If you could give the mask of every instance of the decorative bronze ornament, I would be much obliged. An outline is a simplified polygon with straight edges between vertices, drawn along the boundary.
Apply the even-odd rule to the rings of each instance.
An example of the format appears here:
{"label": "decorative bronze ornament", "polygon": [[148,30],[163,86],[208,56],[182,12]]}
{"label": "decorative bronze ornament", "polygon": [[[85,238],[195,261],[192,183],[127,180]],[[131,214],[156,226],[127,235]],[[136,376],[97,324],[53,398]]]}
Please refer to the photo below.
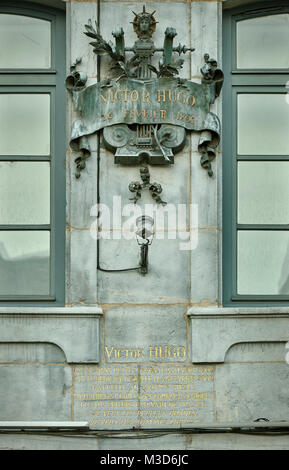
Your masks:
{"label": "decorative bronze ornament", "polygon": [[85,73],[81,72],[77,72],[76,69],[77,65],[81,63],[82,62],[82,58],[77,58],[74,62],[70,67],[70,75],[67,77],[66,82],[66,87],[69,91],[72,90],[82,89],[85,85],[87,80],[87,76]]}
{"label": "decorative bronze ornament", "polygon": [[[220,94],[223,81],[223,73],[217,66],[217,62],[205,54],[205,63],[201,69],[202,84],[177,77],[184,61],[182,58],[175,59],[175,52],[180,55],[195,50],[184,45],[173,46],[174,39],[177,34],[175,29],[171,27],[166,28],[163,48],[156,48],[152,39],[157,23],[154,16],[155,12],[149,14],[144,7],[141,13],[134,13],[133,28],[138,37],[132,47],[125,47],[124,32],[122,28],[112,32],[116,44],[105,41],[100,34],[98,25],[93,26],[90,19],[85,27],[85,34],[92,39],[93,52],[98,55],[108,54],[113,61],[112,70],[114,76],[96,84],[86,87],[83,75],[77,75],[75,63],[66,82],[68,88],[72,95],[76,111],[80,111],[81,119],[73,123],[70,146],[81,154],[76,160],[77,168],[76,176],[79,177],[81,171],[85,166],[85,159],[91,155],[87,137],[103,128],[103,142],[115,155],[115,163],[125,165],[149,164],[166,165],[174,163],[174,152],[180,151],[185,144],[186,130],[201,132],[198,148],[201,155],[201,165],[212,176],[211,162],[215,157],[215,151],[220,139],[220,123],[218,117],[210,111],[210,106]],[[162,53],[158,66],[152,65],[152,56],[158,52]]]}
{"label": "decorative bronze ornament", "polygon": [[134,181],[129,184],[129,190],[135,194],[133,198],[129,198],[136,203],[141,197],[141,191],[144,189],[148,189],[150,192],[152,197],[156,202],[166,206],[167,203],[161,199],[160,195],[162,191],[162,186],[158,183],[150,183],[150,175],[148,167],[140,167],[140,176],[142,180],[142,184],[138,181]]}
{"label": "decorative bronze ornament", "polygon": [[133,22],[131,22],[133,25],[134,31],[140,39],[141,38],[150,38],[155,31],[156,27],[156,23],[157,23],[154,17],[155,10],[152,14],[147,12],[146,13],[145,6],[143,6],[143,10],[141,14],[137,14],[134,12],[132,13],[136,16],[135,17]]}

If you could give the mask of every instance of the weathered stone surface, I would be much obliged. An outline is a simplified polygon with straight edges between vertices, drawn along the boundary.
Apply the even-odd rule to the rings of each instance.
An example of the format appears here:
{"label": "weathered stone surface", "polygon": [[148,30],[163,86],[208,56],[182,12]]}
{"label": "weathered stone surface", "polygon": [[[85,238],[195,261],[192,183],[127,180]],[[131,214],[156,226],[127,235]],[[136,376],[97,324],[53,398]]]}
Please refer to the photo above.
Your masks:
{"label": "weathered stone surface", "polygon": [[[220,309],[220,314],[217,309],[207,309],[208,314],[199,315],[194,308],[187,312],[191,319],[192,345],[192,362],[224,362],[226,353],[231,346],[238,343],[263,342],[287,342],[289,335],[289,320],[288,315],[260,315],[255,315],[254,308],[252,313],[245,313],[237,315],[234,309],[229,309],[233,314],[224,309]],[[219,339],[216,341],[212,340],[214,337]]]}
{"label": "weathered stone surface", "polygon": [[[91,304],[97,302],[96,242],[89,236],[89,229],[91,221],[90,214],[90,209],[97,201],[97,160],[96,155],[93,151],[91,157],[87,162],[81,181],[75,178],[75,159],[78,155],[69,151],[67,169],[67,192],[68,196],[67,211],[67,225],[68,223],[66,270],[67,274],[66,281],[66,301],[70,304],[81,302]],[[77,70],[85,72],[88,77],[87,84],[93,83],[97,74],[97,59],[89,43],[89,39],[83,32],[89,18],[97,21],[97,2],[73,2],[67,6],[67,17],[69,37],[68,56],[68,67],[74,63],[77,58],[82,58],[81,64],[77,65]],[[68,123],[67,148],[69,149],[70,132],[72,121],[79,118],[73,109],[70,94],[67,98],[68,106]],[[92,149],[97,150],[95,136],[91,138]],[[82,230],[71,231],[71,227]]]}
{"label": "weathered stone surface", "polygon": [[259,418],[266,418],[271,421],[289,421],[288,400],[289,372],[288,364],[283,363],[263,364],[225,364],[216,368],[216,392],[217,422],[238,421],[253,421]]}
{"label": "weathered stone surface", "polygon": [[[92,152],[90,157],[86,161],[86,167],[82,173],[82,178],[76,179],[75,174],[76,166],[74,161],[78,154],[74,151],[70,156],[71,159],[70,168],[71,173],[70,178],[71,182],[70,189],[70,214],[68,223],[72,229],[89,229],[93,220],[90,214],[91,209],[97,202],[97,152]],[[73,257],[78,255],[73,253]]]}
{"label": "weathered stone surface", "polygon": [[78,58],[82,58],[82,62],[77,68],[77,70],[86,72],[88,76],[95,76],[97,72],[97,61],[96,56],[93,52],[93,48],[89,44],[89,38],[82,33],[85,29],[84,26],[90,17],[93,21],[97,20],[97,2],[71,2],[70,7],[70,42],[70,65]]}
{"label": "weathered stone surface", "polygon": [[29,343],[0,343],[0,363],[28,362],[30,363],[34,362],[35,363],[62,363],[66,361],[65,354],[60,348],[53,344]]}
{"label": "weathered stone surface", "polygon": [[171,428],[186,427],[200,422],[211,422],[214,418],[214,367],[168,365],[143,365],[139,366],[131,365],[113,365],[98,367],[74,367],[74,417],[78,420],[88,420],[91,427],[103,429],[135,428],[139,429],[144,428],[173,427]]}
{"label": "weathered stone surface", "polygon": [[218,231],[214,229],[204,229],[198,231],[198,246],[190,252],[191,256],[191,303],[207,303],[216,304],[218,296],[218,279],[217,275],[218,263],[218,254],[217,250],[218,244]]}
{"label": "weathered stone surface", "polygon": [[55,309],[54,313],[51,309],[40,309],[42,313],[37,308],[27,309],[23,314],[23,308],[21,313],[17,313],[17,309],[9,308],[13,311],[8,315],[7,311],[0,316],[0,343],[49,343],[57,345],[64,352],[67,362],[99,362],[99,356],[100,339],[99,326],[99,317],[102,310],[90,308],[90,313],[87,308],[73,309]]}
{"label": "weathered stone surface", "polygon": [[226,363],[238,362],[243,363],[245,362],[250,363],[258,362],[262,363],[273,362],[284,362],[285,355],[287,354],[288,350],[286,347],[286,343],[282,342],[272,342],[262,343],[264,342],[256,343],[244,343],[236,344],[230,347],[227,351],[225,358]]}
{"label": "weathered stone surface", "polygon": [[[98,286],[99,296],[98,298],[101,303],[121,303],[125,302],[138,304],[147,303],[158,303],[162,304],[173,303],[182,303],[187,302],[189,297],[190,275],[190,261],[187,251],[181,251],[179,245],[181,240],[159,240],[155,239],[149,249],[148,261],[149,265],[149,271],[147,275],[143,276],[136,271],[126,272],[105,273],[100,271],[98,274]],[[139,263],[139,253],[140,249],[135,239],[131,240],[100,240],[100,257],[101,267],[105,269],[121,269],[138,267]]]}
{"label": "weathered stone surface", "polygon": [[[169,362],[182,361],[188,359],[187,354],[180,353],[178,357],[169,356],[163,352],[164,357],[154,357],[157,355],[152,351],[150,355],[149,348],[159,345],[176,346],[174,347],[182,346],[186,348],[186,333],[185,314],[184,307],[180,306],[129,306],[125,307],[115,307],[110,309],[106,312],[104,320],[105,338],[105,344],[110,350],[113,345],[114,349],[130,348],[143,350],[144,354],[137,359],[137,362],[152,361],[162,361]],[[113,352],[109,358],[107,351],[104,351],[104,359],[108,362],[116,362],[118,359]],[[122,362],[132,362],[124,357],[123,353],[119,359]],[[133,358],[133,362],[136,362],[136,358]]]}
{"label": "weathered stone surface", "polygon": [[[187,144],[183,151],[175,154],[175,161],[174,165],[162,166],[153,165],[149,167],[151,183],[157,182],[161,185],[163,190],[161,194],[162,199],[169,204],[188,204],[190,192],[190,166],[189,139],[187,139]],[[123,205],[132,203],[130,199],[134,195],[129,191],[128,186],[131,181],[141,181],[139,170],[139,166],[123,166],[114,164],[114,157],[113,153],[102,149],[101,154],[100,169],[101,173],[100,190],[101,203],[107,204],[111,208],[113,203],[113,196],[121,196]],[[143,208],[143,203],[155,204],[155,202],[151,197],[148,190],[143,190],[141,199],[138,200],[138,205]]]}
{"label": "weathered stone surface", "polygon": [[[181,251],[180,246],[182,233],[176,233],[168,232],[169,222],[176,215],[181,231],[186,230],[186,215],[188,223],[189,209],[187,205],[184,214],[184,223],[178,215],[178,204],[188,204],[190,184],[189,157],[188,152],[181,152],[175,156],[175,164],[165,168],[155,166],[150,168],[151,181],[160,183],[163,189],[162,198],[169,204],[164,208],[158,206],[157,212],[153,213],[156,233],[152,244],[149,250],[149,275],[142,277],[137,272],[121,273],[98,273],[99,285],[99,298],[101,302],[110,303],[126,302],[147,303],[171,303],[187,301],[189,297],[190,269],[188,251]],[[116,224],[115,214],[119,215],[124,206],[133,202],[129,200],[133,196],[128,189],[129,183],[140,179],[138,167],[124,167],[113,164],[113,154],[107,151],[101,151],[101,180],[100,187],[101,203],[106,205],[110,210],[110,227]],[[133,235],[133,240],[127,240],[123,238],[119,240],[100,240],[100,259],[101,267],[105,269],[121,269],[131,267],[137,267],[139,262],[139,248]],[[145,211],[145,204],[156,206],[148,191],[143,191],[142,196],[137,205],[141,211]],[[160,213],[163,213],[165,231],[161,240],[158,229],[161,219]],[[123,223],[133,216],[133,212],[129,212],[120,219]],[[116,197],[120,197],[120,209],[117,210]],[[111,238],[116,235],[111,231]],[[168,281],[167,272],[171,273]],[[182,272],[181,278],[177,272]],[[180,184],[174,183],[180,180]],[[173,237],[177,239],[168,239]]]}
{"label": "weathered stone surface", "polygon": [[62,420],[71,420],[71,396],[70,389],[72,385],[71,367],[56,365],[0,365],[0,380],[1,384],[0,393],[0,419],[3,421],[13,420],[17,421],[21,420],[26,421],[41,420],[45,421]]}
{"label": "weathered stone surface", "polygon": [[78,303],[86,303],[97,304],[97,274],[96,265],[97,247],[96,240],[92,237],[89,229],[82,230],[71,230],[70,237],[70,277],[69,290],[67,294],[69,304]]}
{"label": "weathered stone surface", "polygon": [[191,181],[192,193],[191,197],[192,203],[198,205],[198,227],[201,229],[216,229],[218,223],[217,200],[217,186],[216,179],[218,178],[217,174],[216,161],[212,163],[214,173],[213,177],[209,177],[206,170],[205,172],[200,165],[200,155],[192,145],[191,164]]}
{"label": "weathered stone surface", "polygon": [[[221,259],[219,254],[221,249],[221,233],[213,231],[205,233],[199,232],[200,247],[191,253],[192,279],[191,299],[192,303],[204,302],[215,303],[223,297],[220,291]],[[200,68],[204,62],[204,54],[207,53],[218,61],[218,65],[221,66],[221,52],[222,48],[221,39],[221,6],[216,2],[191,2],[191,43],[196,49],[192,56],[191,69],[191,75],[193,80],[201,79]],[[192,154],[191,158],[192,172],[192,201],[199,205],[199,227],[210,230],[219,227],[221,215],[221,166],[218,160],[218,154],[212,165],[214,175],[210,178],[205,170],[201,168],[200,159],[197,149],[196,135],[192,134]],[[219,97],[211,108],[220,118],[221,100]]]}
{"label": "weathered stone surface", "polygon": [[220,6],[217,2],[204,2],[191,2],[191,38],[192,46],[196,49],[192,56],[192,65],[191,72],[193,77],[200,76],[200,69],[204,61],[204,54],[207,53],[218,61],[220,49],[218,41],[219,37],[218,26],[219,28],[219,13],[221,13]]}

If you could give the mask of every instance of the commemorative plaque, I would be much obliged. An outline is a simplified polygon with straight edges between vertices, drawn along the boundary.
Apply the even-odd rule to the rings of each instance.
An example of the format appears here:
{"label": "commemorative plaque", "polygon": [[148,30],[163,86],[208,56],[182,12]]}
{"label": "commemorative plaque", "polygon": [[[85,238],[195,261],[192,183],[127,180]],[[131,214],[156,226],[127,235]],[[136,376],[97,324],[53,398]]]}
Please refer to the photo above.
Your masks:
{"label": "commemorative plaque", "polygon": [[76,366],[73,370],[73,391],[74,413],[74,420],[88,420],[91,426],[107,429],[132,428],[138,429],[145,428],[169,428],[188,427],[200,422],[212,423],[214,414],[214,367],[210,366],[176,365],[172,364],[137,365],[133,364],[115,364],[117,365],[94,366]]}
{"label": "commemorative plaque", "polygon": [[[79,155],[76,160],[76,176],[79,177],[81,170],[85,168],[85,159],[90,156],[89,136],[103,129],[103,142],[110,151],[114,153],[114,162],[123,165],[168,165],[174,163],[174,152],[180,151],[184,145],[187,131],[201,131],[198,147],[201,157],[201,165],[208,171],[209,177],[213,174],[211,163],[215,156],[215,151],[220,139],[220,123],[218,117],[210,111],[210,106],[220,94],[223,81],[223,73],[217,66],[217,62],[206,53],[204,57],[205,63],[200,70],[203,78],[200,84],[178,77],[184,61],[180,56],[195,50],[180,44],[175,48],[173,42],[177,33],[175,29],[170,27],[166,28],[163,48],[156,48],[152,39],[156,27],[155,12],[149,14],[143,6],[143,11],[138,14],[134,13],[133,28],[138,37],[132,47],[126,47],[122,28],[112,32],[116,44],[105,41],[99,31],[99,25],[93,26],[90,19],[87,25],[85,33],[92,40],[93,52],[98,55],[109,55],[112,61],[111,69],[115,76],[86,87],[86,74],[77,72],[77,64],[82,61],[80,57],[71,67],[71,72],[66,81],[67,89],[71,92],[75,108],[81,117],[74,122],[72,127],[70,145]],[[152,64],[152,59],[156,53],[162,53],[157,67]],[[179,58],[174,57],[179,53]]]}

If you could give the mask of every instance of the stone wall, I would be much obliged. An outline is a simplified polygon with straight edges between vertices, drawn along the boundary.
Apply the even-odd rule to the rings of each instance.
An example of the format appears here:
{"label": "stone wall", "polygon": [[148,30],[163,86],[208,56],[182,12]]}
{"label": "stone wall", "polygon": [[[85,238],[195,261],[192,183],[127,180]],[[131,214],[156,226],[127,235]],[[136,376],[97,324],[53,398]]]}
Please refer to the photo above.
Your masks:
{"label": "stone wall", "polygon": [[[196,249],[184,252],[179,249],[180,239],[154,240],[149,252],[149,272],[145,277],[136,272],[109,273],[97,270],[97,243],[90,233],[91,224],[96,220],[90,214],[91,207],[97,203],[99,190],[100,201],[111,207],[115,195],[128,199],[128,183],[138,178],[138,168],[114,165],[113,156],[94,135],[89,140],[92,152],[79,179],[75,178],[75,159],[77,155],[69,146],[70,128],[76,117],[69,94],[67,100],[67,207],[66,306],[62,308],[0,308],[0,421],[88,421],[92,429],[102,431],[136,429],[134,438],[127,439],[120,433],[121,441],[100,434],[94,439],[86,438],[1,434],[0,448],[55,449],[115,449],[124,448],[155,449],[199,449],[288,448],[288,436],[265,437],[236,434],[181,434],[180,428],[191,428],[200,425],[230,425],[234,423],[251,423],[260,417],[275,422],[289,420],[288,401],[289,368],[285,361],[289,308],[223,309],[221,303],[222,165],[220,144],[213,166],[214,175],[210,178],[201,167],[197,133],[189,133],[184,149],[175,156],[175,164],[168,167],[151,167],[152,178],[162,184],[164,198],[167,202],[198,205],[198,243]],[[194,53],[186,55],[181,77],[199,82],[203,56],[207,52],[221,64],[222,1],[176,1],[164,0],[156,2],[144,2],[148,11],[156,10],[157,28],[154,39],[161,48],[165,26],[174,26],[178,32],[177,41],[196,49]],[[98,62],[83,31],[88,19],[98,19],[97,1],[70,0],[66,2],[67,20],[67,71],[76,58],[83,57],[78,69],[88,74],[88,84],[96,83],[98,74],[105,79],[112,66],[105,57]],[[135,41],[131,11],[139,12],[143,4],[132,1],[101,0],[99,13],[101,34],[107,39],[111,39],[111,30],[123,25],[127,45]],[[137,264],[138,248],[135,240],[112,240],[99,241],[101,267],[108,269],[120,269]],[[218,98],[211,109],[221,118],[222,99]],[[159,435],[161,429],[166,429],[165,435]],[[149,201],[143,197],[141,204]]]}

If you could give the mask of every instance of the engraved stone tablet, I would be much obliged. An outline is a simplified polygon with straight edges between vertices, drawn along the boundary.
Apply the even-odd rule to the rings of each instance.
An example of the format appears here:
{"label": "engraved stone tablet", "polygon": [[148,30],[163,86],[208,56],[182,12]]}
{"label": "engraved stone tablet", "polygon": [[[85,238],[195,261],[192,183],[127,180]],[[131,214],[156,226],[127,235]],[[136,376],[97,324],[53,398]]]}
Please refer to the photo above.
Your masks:
{"label": "engraved stone tablet", "polygon": [[214,415],[214,367],[210,366],[154,365],[108,365],[106,366],[78,366],[73,368],[74,380],[73,396],[74,400],[74,420],[88,420],[91,426],[107,429],[114,429],[185,427],[189,427],[199,422],[212,422]]}

